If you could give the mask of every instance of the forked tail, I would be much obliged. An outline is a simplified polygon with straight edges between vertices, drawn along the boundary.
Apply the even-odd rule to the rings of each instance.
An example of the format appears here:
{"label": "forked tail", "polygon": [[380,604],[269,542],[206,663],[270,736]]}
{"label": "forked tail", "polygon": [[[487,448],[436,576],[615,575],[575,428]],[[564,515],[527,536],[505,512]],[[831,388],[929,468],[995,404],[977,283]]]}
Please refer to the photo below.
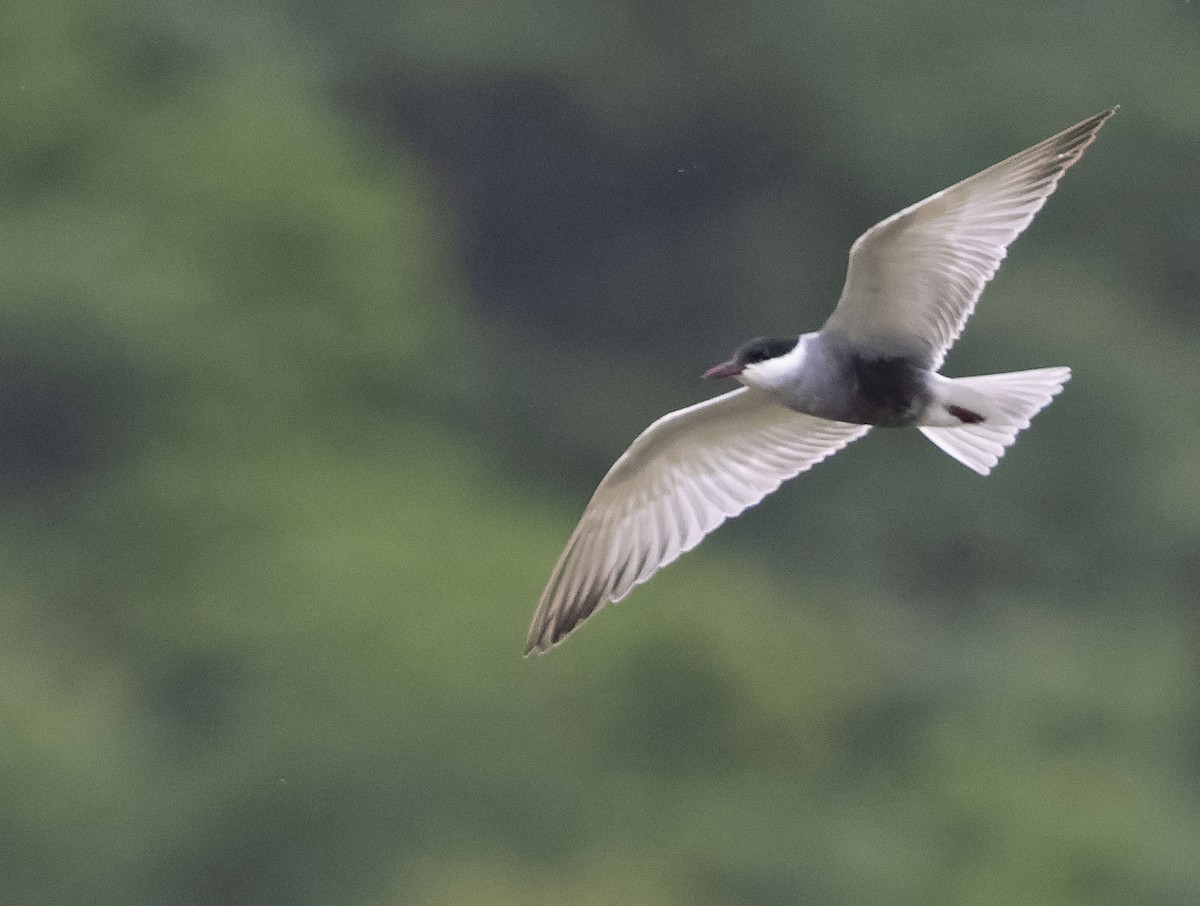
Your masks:
{"label": "forked tail", "polygon": [[1069,367],[1054,367],[1028,371],[942,380],[939,402],[942,423],[918,428],[926,437],[950,456],[982,475],[987,475],[995,466],[1021,430],[1029,427],[1032,418],[1060,392],[1071,375]]}

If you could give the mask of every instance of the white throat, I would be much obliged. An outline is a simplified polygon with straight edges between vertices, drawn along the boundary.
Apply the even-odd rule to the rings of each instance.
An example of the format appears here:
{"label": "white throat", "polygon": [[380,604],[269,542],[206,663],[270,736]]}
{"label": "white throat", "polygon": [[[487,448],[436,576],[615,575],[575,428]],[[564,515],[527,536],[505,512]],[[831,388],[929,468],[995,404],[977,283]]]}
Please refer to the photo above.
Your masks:
{"label": "white throat", "polygon": [[802,369],[808,342],[812,334],[802,335],[795,347],[786,354],[747,365],[737,379],[744,385],[762,390],[773,391],[794,385]]}

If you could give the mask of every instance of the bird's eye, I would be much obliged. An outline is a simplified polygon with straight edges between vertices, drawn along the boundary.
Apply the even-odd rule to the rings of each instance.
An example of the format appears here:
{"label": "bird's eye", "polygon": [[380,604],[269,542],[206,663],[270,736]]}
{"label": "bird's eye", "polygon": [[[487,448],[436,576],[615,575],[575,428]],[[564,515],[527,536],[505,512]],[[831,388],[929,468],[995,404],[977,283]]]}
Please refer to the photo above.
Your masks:
{"label": "bird's eye", "polygon": [[763,361],[768,357],[766,347],[760,343],[751,346],[746,349],[743,357],[746,364],[755,364]]}

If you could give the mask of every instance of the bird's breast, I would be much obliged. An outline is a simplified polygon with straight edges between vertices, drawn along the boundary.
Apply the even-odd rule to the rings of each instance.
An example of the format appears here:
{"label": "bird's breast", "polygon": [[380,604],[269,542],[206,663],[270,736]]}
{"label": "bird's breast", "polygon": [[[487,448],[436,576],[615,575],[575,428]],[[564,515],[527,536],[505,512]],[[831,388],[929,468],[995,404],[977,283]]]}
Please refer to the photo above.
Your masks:
{"label": "bird's breast", "polygon": [[849,358],[845,376],[848,386],[847,407],[852,418],[846,420],[884,427],[901,427],[915,424],[932,401],[927,371],[904,357],[869,357],[856,355]]}

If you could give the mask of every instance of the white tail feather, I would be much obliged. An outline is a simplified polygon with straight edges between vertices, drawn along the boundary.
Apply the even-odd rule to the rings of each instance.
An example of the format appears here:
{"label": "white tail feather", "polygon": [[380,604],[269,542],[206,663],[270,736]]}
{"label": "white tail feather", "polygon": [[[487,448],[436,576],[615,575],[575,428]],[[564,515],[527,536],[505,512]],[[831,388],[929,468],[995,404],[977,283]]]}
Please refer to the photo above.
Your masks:
{"label": "white tail feather", "polygon": [[927,438],[950,456],[982,475],[988,475],[1021,431],[1029,426],[1032,418],[1060,392],[1072,373],[1066,366],[1020,372],[942,380],[936,405],[942,407],[955,406],[983,417],[978,423],[938,424],[918,428]]}

